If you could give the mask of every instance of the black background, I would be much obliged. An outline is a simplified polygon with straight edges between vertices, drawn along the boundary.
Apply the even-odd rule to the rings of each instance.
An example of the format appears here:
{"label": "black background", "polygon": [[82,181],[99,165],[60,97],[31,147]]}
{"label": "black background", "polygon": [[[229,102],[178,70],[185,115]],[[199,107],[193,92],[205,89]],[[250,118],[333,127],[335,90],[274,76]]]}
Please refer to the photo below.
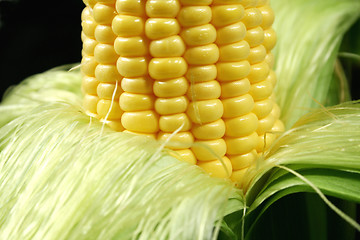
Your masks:
{"label": "black background", "polygon": [[[59,1],[53,0],[0,0],[0,96],[2,96],[4,91],[11,85],[16,84],[27,77],[61,65],[79,62],[81,61],[81,12],[84,6],[82,0],[63,0]],[[359,81],[360,63],[353,67],[349,70],[352,80],[352,93],[353,99],[360,99]]]}

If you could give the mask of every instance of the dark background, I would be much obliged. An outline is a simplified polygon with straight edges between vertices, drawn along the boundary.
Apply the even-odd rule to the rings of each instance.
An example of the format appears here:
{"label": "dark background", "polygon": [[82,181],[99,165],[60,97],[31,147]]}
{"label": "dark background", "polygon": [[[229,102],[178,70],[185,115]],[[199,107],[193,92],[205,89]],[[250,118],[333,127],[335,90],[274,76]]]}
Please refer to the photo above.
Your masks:
{"label": "dark background", "polygon": [[[81,41],[80,37],[81,29],[81,12],[84,6],[82,0],[64,0],[60,1],[50,0],[0,0],[0,99],[6,89],[11,85],[16,84],[27,77],[47,70],[57,66],[81,61]],[[349,79],[352,79],[352,93],[353,99],[360,99],[360,92],[359,88],[360,76],[360,62],[356,63],[352,60],[349,62],[345,60],[344,66]],[[352,46],[357,45],[356,50],[360,48],[359,37],[354,40],[351,34],[350,37],[345,37],[346,46]],[[360,21],[349,31],[357,34],[360,30]],[[352,51],[345,46],[344,51]]]}

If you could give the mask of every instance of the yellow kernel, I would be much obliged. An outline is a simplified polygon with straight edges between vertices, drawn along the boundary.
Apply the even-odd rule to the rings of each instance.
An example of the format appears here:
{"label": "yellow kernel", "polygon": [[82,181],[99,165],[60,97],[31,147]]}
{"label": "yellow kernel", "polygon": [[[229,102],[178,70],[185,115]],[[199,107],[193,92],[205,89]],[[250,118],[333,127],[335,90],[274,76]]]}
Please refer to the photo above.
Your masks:
{"label": "yellow kernel", "polygon": [[237,42],[243,40],[245,37],[247,32],[246,31],[246,27],[242,22],[239,22],[217,29],[217,34],[216,43],[219,44],[227,44]]}
{"label": "yellow kernel", "polygon": [[199,65],[213,64],[217,62],[219,58],[219,50],[216,44],[210,44],[209,45],[199,46],[188,48],[185,53],[184,57],[188,64]]}
{"label": "yellow kernel", "polygon": [[106,121],[103,119],[101,119],[101,122],[107,123],[105,124],[107,125],[112,129],[115,131],[119,131],[118,132],[125,130],[124,129],[120,121],[118,120],[106,120]]}
{"label": "yellow kernel", "polygon": [[194,133],[195,138],[202,140],[208,140],[221,138],[224,136],[225,132],[225,125],[224,120],[220,119],[213,122],[208,123],[204,124],[194,124],[192,130],[193,135]]}
{"label": "yellow kernel", "polygon": [[155,39],[159,39],[176,35],[180,32],[180,26],[176,19],[172,18],[150,18],[146,21],[145,26],[145,32],[147,37],[154,40]]}
{"label": "yellow kernel", "polygon": [[236,182],[234,183],[240,184],[237,186],[241,187],[243,186],[243,182],[245,178],[248,171],[248,168],[243,168],[245,169],[235,170],[233,171],[231,177],[230,176],[231,181]]}
{"label": "yellow kernel", "polygon": [[231,162],[233,167],[233,170],[238,170],[249,167],[250,166],[254,164],[258,156],[256,150],[251,150],[253,151],[240,155],[229,155],[227,156]]}
{"label": "yellow kernel", "polygon": [[196,0],[196,2],[193,1],[195,0],[179,0],[182,5],[203,5],[201,6],[205,5],[203,6],[210,5],[212,2],[212,0]]}
{"label": "yellow kernel", "polygon": [[109,5],[98,3],[93,7],[93,14],[95,21],[99,24],[106,24],[110,25],[112,22],[112,21],[116,14],[115,9],[115,8]]}
{"label": "yellow kernel", "polygon": [[215,27],[211,24],[205,24],[203,25],[186,28],[180,33],[181,36],[184,40],[186,44],[190,46],[199,45],[204,45],[209,44],[215,42],[216,38],[216,31]]}
{"label": "yellow kernel", "polygon": [[96,66],[95,73],[96,78],[101,82],[105,82],[114,83],[121,80],[121,77],[117,70],[116,66],[112,64],[108,65],[102,64],[100,64]]}
{"label": "yellow kernel", "polygon": [[181,57],[173,57],[169,58],[152,58],[149,64],[149,75],[153,78],[159,80],[169,79],[181,77],[182,76],[186,73],[187,69],[187,64],[185,60]]}
{"label": "yellow kernel", "polygon": [[86,36],[90,38],[94,38],[95,36],[95,31],[97,24],[95,20],[91,17],[85,17],[87,18],[83,20],[81,24],[82,26],[82,30]]}
{"label": "yellow kernel", "polygon": [[93,56],[94,55],[94,51],[96,44],[97,46],[97,41],[93,39],[86,37],[86,39],[83,39],[83,49],[82,47],[83,51],[87,54],[85,55],[89,55]]}
{"label": "yellow kernel", "polygon": [[245,39],[249,44],[251,48],[255,47],[263,43],[264,39],[264,32],[262,28],[260,27],[257,27],[247,30],[246,34]]}
{"label": "yellow kernel", "polygon": [[250,48],[250,53],[248,59],[248,61],[251,63],[249,64],[253,64],[261,62],[265,59],[267,52],[266,48],[262,45],[257,46],[252,48]]}
{"label": "yellow kernel", "polygon": [[198,26],[201,25],[206,24],[210,22],[212,17],[212,11],[210,7],[208,6],[184,6],[186,7],[182,7],[177,17],[179,22],[180,22],[181,26],[186,27]]}
{"label": "yellow kernel", "polygon": [[97,90],[96,90],[99,83],[99,82],[95,77],[83,76],[82,81],[82,87],[84,92],[88,94],[96,95],[97,94]]}
{"label": "yellow kernel", "polygon": [[193,101],[198,100],[207,100],[212,99],[219,98],[221,93],[221,88],[219,82],[215,80],[211,80],[213,81],[208,81],[204,82],[196,83],[190,86],[190,87],[187,94],[189,98]]}
{"label": "yellow kernel", "polygon": [[280,108],[277,103],[273,102],[273,100],[271,100],[273,103],[273,107],[271,111],[271,114],[277,119],[279,118],[281,113]]}
{"label": "yellow kernel", "polygon": [[227,145],[227,154],[232,155],[245,154],[253,150],[257,146],[258,142],[258,135],[255,131],[253,133],[247,136],[243,137],[225,137],[225,141]]}
{"label": "yellow kernel", "polygon": [[240,4],[236,4],[238,5],[228,5],[214,6],[212,9],[212,18],[211,22],[214,26],[219,27],[239,22],[243,17],[244,15],[244,7]]}
{"label": "yellow kernel", "polygon": [[[116,89],[116,87],[117,86],[113,83],[100,83],[97,87],[97,95],[102,99],[110,99],[108,100],[115,99],[115,100],[119,99],[121,92],[122,94],[122,90],[119,84]],[[116,92],[115,93],[115,88],[116,90]],[[113,97],[114,95],[114,99]]]}
{"label": "yellow kernel", "polygon": [[177,130],[181,127],[180,131],[188,131],[190,130],[192,125],[190,120],[188,116],[184,113],[179,113],[177,114],[161,116],[159,120],[159,126],[161,131],[166,132],[173,132]]}
{"label": "yellow kernel", "polygon": [[185,77],[179,77],[181,78],[177,78],[163,81],[155,81],[153,87],[154,94],[158,97],[175,97],[184,95],[187,91],[188,89],[188,85],[189,85]]}
{"label": "yellow kernel", "polygon": [[268,0],[258,0],[257,3],[257,5],[255,6],[259,7],[264,6],[262,5],[268,4]]}
{"label": "yellow kernel", "polygon": [[268,52],[265,57],[265,60],[268,64],[271,69],[273,68],[275,63],[275,59],[273,54],[272,52]]}
{"label": "yellow kernel", "polygon": [[248,114],[238,117],[226,119],[224,120],[226,128],[225,135],[225,136],[230,137],[241,137],[246,136],[257,130],[258,126],[258,120],[257,116],[253,113],[248,113]]}
{"label": "yellow kernel", "polygon": [[172,17],[176,17],[180,9],[180,5],[178,1],[176,0],[148,0],[146,3],[146,13],[148,17],[153,17],[151,18],[158,17],[165,17],[169,18]]}
{"label": "yellow kernel", "polygon": [[254,106],[254,101],[251,95],[249,94],[245,94],[240,96],[231,98],[223,99],[222,102],[224,107],[224,111],[223,118],[231,118],[241,116],[250,112],[251,112]]}
{"label": "yellow kernel", "polygon": [[250,8],[245,10],[244,19],[243,17],[242,22],[246,25],[247,29],[248,29],[259,26],[262,22],[262,16],[261,11],[257,8]]}
{"label": "yellow kernel", "polygon": [[257,5],[258,0],[243,0],[242,3],[242,4],[245,8],[256,7]]}
{"label": "yellow kernel", "polygon": [[106,116],[108,120],[115,120],[120,119],[123,112],[120,108],[119,103],[116,101],[108,100],[104,99],[100,99],[97,105],[97,112],[101,118],[106,118]]}
{"label": "yellow kernel", "polygon": [[146,137],[147,139],[156,140],[156,134],[154,133],[145,133],[133,131],[127,130],[126,129],[122,132],[127,133],[128,133],[128,134],[137,136]]}
{"label": "yellow kernel", "polygon": [[267,80],[270,81],[273,87],[277,84],[276,83],[277,80],[275,72],[272,70],[270,70],[268,77],[267,75]]}
{"label": "yellow kernel", "polygon": [[131,112],[149,110],[153,108],[154,104],[154,97],[150,95],[131,93],[126,92],[122,93],[119,100],[120,106],[123,111]]}
{"label": "yellow kernel", "polygon": [[191,133],[192,132],[180,132],[174,135],[171,134],[173,133],[169,133],[159,132],[158,136],[158,140],[161,142],[169,141],[166,143],[166,147],[167,147],[171,149],[186,149],[191,147],[194,141],[194,139]]}
{"label": "yellow kernel", "polygon": [[141,37],[135,36],[137,37],[129,37],[123,38],[125,37],[120,37],[116,38],[114,44],[114,48],[117,54],[123,57],[136,57],[145,56],[147,53],[147,44],[143,38]]}
{"label": "yellow kernel", "polygon": [[231,176],[232,172],[232,168],[230,160],[226,157],[222,157],[222,161],[218,160],[202,162],[200,161],[196,164],[200,167],[211,176],[217,178],[228,178]]}
{"label": "yellow kernel", "polygon": [[275,118],[272,114],[270,114],[265,117],[261,119],[259,119],[258,123],[258,127],[256,131],[257,131],[258,135],[262,135],[270,131],[274,124],[276,119]]}
{"label": "yellow kernel", "polygon": [[119,36],[125,37],[138,36],[142,34],[143,34],[144,29],[144,25],[143,18],[135,16],[121,15],[117,15],[113,20],[112,24],[112,28],[114,33]]}
{"label": "yellow kernel", "polygon": [[273,104],[274,105],[272,100],[268,98],[266,98],[266,99],[258,101],[255,102],[254,107],[252,111],[252,112],[256,114],[259,119],[266,117],[268,115],[269,115],[273,108]]}
{"label": "yellow kernel", "polygon": [[189,149],[183,149],[179,150],[173,150],[175,151],[168,153],[181,161],[184,161],[189,163],[193,165],[195,165],[197,162],[197,160],[195,156],[191,150]]}
{"label": "yellow kernel", "polygon": [[86,94],[84,96],[83,102],[83,106],[86,111],[86,113],[90,115],[95,117],[95,116],[97,113],[97,104],[99,100],[98,96],[94,95]]}
{"label": "yellow kernel", "polygon": [[276,43],[277,40],[276,33],[273,28],[269,28],[264,31],[264,39],[263,43],[262,43],[267,50],[267,51],[271,51],[274,47]]}
{"label": "yellow kernel", "polygon": [[81,13],[81,20],[83,21],[87,18],[92,16],[91,10],[89,10],[93,7],[89,7],[86,3],[87,7],[85,7]]}
{"label": "yellow kernel", "polygon": [[245,94],[249,92],[251,84],[247,78],[245,78],[243,79],[234,81],[226,82],[221,83],[221,98],[228,98],[240,96]]}
{"label": "yellow kernel", "polygon": [[216,78],[217,74],[217,69],[215,65],[205,65],[201,66],[190,66],[186,74],[186,77],[190,83],[197,82],[201,82],[213,80]]}
{"label": "yellow kernel", "polygon": [[215,5],[219,4],[217,5],[230,4],[242,4],[244,0],[213,0],[213,4]]}
{"label": "yellow kernel", "polygon": [[226,152],[226,145],[225,141],[221,138],[218,139],[210,140],[195,141],[195,145],[191,148],[196,157],[199,161],[208,161],[215,160],[224,156]]}
{"label": "yellow kernel", "polygon": [[216,64],[218,72],[217,79],[220,81],[230,81],[239,80],[245,78],[249,74],[250,70],[250,65],[248,61],[240,61],[238,62],[227,62],[221,63],[221,62]]}
{"label": "yellow kernel", "polygon": [[174,36],[173,36],[161,39],[155,40],[151,42],[149,47],[151,56],[156,57],[179,57],[183,55],[185,51],[185,45],[183,41],[180,36],[176,35]]}
{"label": "yellow kernel", "polygon": [[190,103],[188,108],[187,113],[192,121],[199,124],[212,122],[217,120],[221,118],[223,114],[223,106],[220,100],[218,99],[214,99],[212,100],[205,100],[193,102]]}
{"label": "yellow kernel", "polygon": [[121,82],[121,87],[124,91],[132,93],[147,94],[151,94],[152,92],[153,81],[151,78],[145,77],[140,77],[138,78],[123,78],[123,80]]}
{"label": "yellow kernel", "polygon": [[276,133],[283,132],[285,129],[285,127],[282,121],[278,119],[277,119],[274,124],[271,130],[272,132]]}
{"label": "yellow kernel", "polygon": [[255,101],[262,100],[266,98],[270,97],[273,91],[273,86],[271,82],[267,79],[265,80],[251,85],[250,91],[249,93],[251,94]]}
{"label": "yellow kernel", "polygon": [[84,75],[91,76],[95,76],[95,69],[98,64],[98,63],[95,59],[95,57],[91,56],[85,56],[82,58],[81,65],[81,71]]}
{"label": "yellow kernel", "polygon": [[119,14],[135,15],[140,16],[144,15],[145,3],[144,5],[145,1],[143,0],[117,0],[116,3],[116,9]]}
{"label": "yellow kernel", "polygon": [[102,64],[108,64],[115,63],[117,60],[119,56],[116,53],[114,49],[113,45],[107,44],[97,44],[94,50],[94,56],[97,62],[101,63]]}
{"label": "yellow kernel", "polygon": [[[268,149],[269,149],[276,139],[280,131],[281,132],[284,130],[277,131],[275,127],[274,129],[271,129],[268,133],[259,136],[258,145],[257,144],[256,151],[259,153],[263,152]],[[279,122],[282,124],[280,120]],[[280,126],[279,126],[280,128],[282,127]]]}
{"label": "yellow kernel", "polygon": [[265,5],[259,8],[259,11],[260,9],[262,16],[262,20],[263,18],[261,25],[260,25],[263,29],[267,29],[272,26],[275,16],[274,18],[274,13],[270,5]]}
{"label": "yellow kernel", "polygon": [[148,110],[146,111],[130,112],[126,112],[122,115],[121,120],[121,122],[125,129],[129,130],[130,131],[142,133],[154,133],[158,132],[159,129],[158,124],[158,116],[154,111]]}
{"label": "yellow kernel", "polygon": [[188,99],[184,96],[179,96],[181,97],[167,98],[160,98],[156,99],[155,104],[155,110],[161,115],[168,115],[185,112],[187,108],[189,102]]}
{"label": "yellow kernel", "polygon": [[268,77],[270,70],[270,69],[267,63],[263,61],[259,63],[251,65],[251,69],[249,74],[247,77],[252,84],[264,80]]}
{"label": "yellow kernel", "polygon": [[117,67],[118,71],[122,76],[127,77],[139,77],[143,76],[148,73],[147,72],[147,60],[143,57],[135,57],[131,58],[127,57],[119,57],[118,61],[117,62]]}
{"label": "yellow kernel", "polygon": [[112,27],[107,25],[98,25],[95,30],[95,38],[98,42],[103,43],[110,43],[110,44],[114,43],[116,36],[113,32],[112,29]]}
{"label": "yellow kernel", "polygon": [[219,50],[220,54],[219,61],[232,62],[244,60],[249,56],[250,51],[250,47],[248,43],[243,40],[238,42],[221,46]]}

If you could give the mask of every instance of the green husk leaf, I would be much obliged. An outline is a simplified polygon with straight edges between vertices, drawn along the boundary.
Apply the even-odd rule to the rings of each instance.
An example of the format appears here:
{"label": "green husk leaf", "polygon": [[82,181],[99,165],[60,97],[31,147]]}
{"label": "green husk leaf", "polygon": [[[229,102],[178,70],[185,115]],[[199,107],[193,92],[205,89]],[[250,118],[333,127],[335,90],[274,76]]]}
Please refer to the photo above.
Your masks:
{"label": "green husk leaf", "polygon": [[275,67],[278,79],[276,90],[277,99],[282,111],[282,118],[289,129],[300,117],[312,109],[317,108],[319,104],[333,103],[339,99],[337,95],[329,95],[329,90],[332,83],[334,69],[338,51],[344,34],[350,27],[360,17],[360,2],[357,0],[342,0],[344,1],[330,0],[317,1],[309,0],[294,0],[290,1],[282,0],[272,0],[272,5],[276,14],[276,19],[274,26],[278,36],[278,41],[274,51],[276,62]]}

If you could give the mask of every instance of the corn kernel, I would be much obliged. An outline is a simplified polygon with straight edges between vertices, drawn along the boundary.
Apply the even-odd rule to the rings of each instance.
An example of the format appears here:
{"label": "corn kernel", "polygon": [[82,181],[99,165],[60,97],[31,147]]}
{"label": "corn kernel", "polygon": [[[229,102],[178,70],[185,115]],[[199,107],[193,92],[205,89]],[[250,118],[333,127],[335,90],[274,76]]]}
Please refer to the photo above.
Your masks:
{"label": "corn kernel", "polygon": [[120,75],[117,70],[116,66],[111,64],[109,65],[103,64],[99,64],[96,66],[95,73],[95,77],[101,82],[115,83],[116,81],[120,81],[122,77]]}
{"label": "corn kernel", "polygon": [[189,149],[182,149],[180,150],[174,150],[174,154],[171,153],[169,154],[174,156],[174,157],[179,159],[179,160],[187,162],[193,165],[195,165],[197,162],[197,160],[195,156],[191,150]]}
{"label": "corn kernel", "polygon": [[202,123],[207,123],[215,121],[219,119],[220,119],[223,114],[223,106],[220,100],[218,99],[215,99],[211,100],[205,100],[193,102],[190,103],[188,109],[187,108],[187,113],[192,121],[199,124]]}
{"label": "corn kernel", "polygon": [[92,116],[96,117],[97,111],[97,104],[99,100],[99,97],[95,95],[86,94],[84,95],[83,106],[86,111],[86,113]]}
{"label": "corn kernel", "polygon": [[245,41],[241,41],[226,45],[220,47],[219,52],[220,50],[219,61],[226,62],[232,62],[245,60],[249,55],[250,51],[250,48],[249,44]]}
{"label": "corn kernel", "polygon": [[119,58],[117,62],[117,67],[118,71],[122,76],[130,78],[135,77],[139,77],[144,76],[147,72],[147,60],[143,57],[135,57],[131,58],[127,57],[119,57]]}
{"label": "corn kernel", "polygon": [[272,50],[274,47],[276,43],[277,37],[276,39],[276,34],[273,28],[269,28],[264,31],[264,39],[263,43],[262,43],[267,50],[268,51]]}
{"label": "corn kernel", "polygon": [[121,82],[121,88],[125,91],[131,93],[148,94],[152,93],[152,90],[153,80],[149,78],[145,77],[141,77],[137,78],[123,78]]}
{"label": "corn kernel", "polygon": [[246,32],[246,27],[242,22],[239,22],[217,29],[217,34],[216,43],[221,45],[223,44],[227,44],[237,42],[242,40],[245,38],[247,31]]}
{"label": "corn kernel", "polygon": [[258,82],[265,80],[268,76],[270,71],[270,69],[267,63],[263,61],[259,63],[251,65],[250,72],[248,76],[247,77],[252,84]]}
{"label": "corn kernel", "polygon": [[179,0],[181,4],[186,6],[188,5],[192,6],[190,5],[197,5],[206,6],[211,4],[212,2],[212,0],[196,0],[196,2],[193,1],[195,0]]}
{"label": "corn kernel", "polygon": [[144,11],[145,7],[144,5],[145,1],[141,0],[117,0],[116,3],[116,10],[119,14],[134,15],[139,16],[143,16],[145,12]]}
{"label": "corn kernel", "polygon": [[179,57],[183,55],[185,51],[185,45],[183,41],[180,36],[176,35],[177,36],[173,36],[156,40],[155,40],[151,42],[149,47],[151,56],[156,57]]}
{"label": "corn kernel", "polygon": [[140,94],[136,94],[127,92],[123,92],[125,93],[122,93],[119,100],[120,106],[123,111],[129,112],[142,111],[150,109],[152,109],[154,105],[154,98],[150,95]]}
{"label": "corn kernel", "polygon": [[225,136],[230,137],[242,137],[246,136],[250,134],[258,129],[258,120],[257,116],[253,113],[249,113],[247,114],[242,116],[226,119],[224,120],[226,128],[225,135]]}
{"label": "corn kernel", "polygon": [[261,11],[257,8],[250,8],[245,10],[244,19],[243,17],[242,22],[246,25],[247,29],[248,29],[259,26],[262,22],[262,16]]}
{"label": "corn kernel", "polygon": [[217,74],[217,69],[215,65],[204,65],[202,66],[190,66],[186,74],[186,78],[191,82],[201,82],[213,80],[216,78]]}
{"label": "corn kernel", "polygon": [[173,132],[180,128],[181,126],[181,130],[179,131],[189,131],[191,128],[192,124],[188,116],[184,113],[177,113],[179,114],[167,115],[161,116],[159,120],[159,126],[161,131],[166,132]]}
{"label": "corn kernel", "polygon": [[150,0],[146,2],[146,13],[148,17],[154,18],[159,17],[163,17],[167,18],[176,17],[180,9],[180,5],[178,1],[176,0]]}
{"label": "corn kernel", "polygon": [[269,131],[270,131],[274,124],[276,119],[275,118],[272,114],[270,114],[265,117],[261,119],[259,119],[258,123],[258,127],[256,131],[257,131],[258,135],[262,135]]}
{"label": "corn kernel", "polygon": [[166,145],[168,148],[173,149],[187,149],[191,147],[194,141],[194,139],[191,133],[189,132],[180,132],[174,135],[171,134],[173,133],[168,133],[160,132],[158,135],[158,139],[161,143],[162,142],[168,141]]}
{"label": "corn kernel", "polygon": [[82,79],[82,87],[85,93],[95,95],[97,94],[97,90],[96,90],[99,83],[99,81],[94,77],[84,76]]}
{"label": "corn kernel", "polygon": [[170,58],[152,58],[149,64],[149,73],[152,78],[160,80],[176,78],[183,76],[186,73],[187,69],[187,64],[185,60],[181,57],[174,57]]}
{"label": "corn kernel", "polygon": [[145,32],[147,37],[152,40],[159,39],[176,35],[180,32],[180,26],[176,19],[172,18],[150,18],[146,21],[145,26]]}
{"label": "corn kernel", "polygon": [[255,46],[257,47],[250,48],[250,52],[247,60],[251,63],[249,64],[255,64],[261,62],[265,60],[267,54],[267,50],[266,49],[263,45],[258,45],[260,46]]}
{"label": "corn kernel", "polygon": [[188,89],[188,85],[189,85],[185,77],[181,77],[173,79],[161,81],[155,81],[153,87],[154,94],[158,97],[173,97],[180,96],[184,95],[187,91]]}
{"label": "corn kernel", "polygon": [[[97,89],[97,95],[102,99],[108,99],[110,100],[114,98],[114,99],[118,100],[122,91],[120,86],[115,87],[117,86],[113,83],[104,83],[102,82],[98,84]],[[115,88],[116,89],[116,93],[115,90]]]}
{"label": "corn kernel", "polygon": [[95,20],[91,17],[87,17],[86,19],[82,21],[82,30],[86,36],[90,38],[94,38],[95,36],[95,31],[97,24]]}
{"label": "corn kernel", "polygon": [[158,132],[159,129],[158,124],[158,116],[154,111],[148,110],[147,111],[129,112],[124,112],[121,118],[121,122],[125,129],[129,130],[130,131],[142,133],[154,133]]}
{"label": "corn kernel", "polygon": [[247,30],[246,34],[245,39],[249,44],[251,48],[255,47],[263,43],[264,39],[264,32],[262,28],[261,27],[257,27],[255,28],[254,28]]}
{"label": "corn kernel", "polygon": [[227,82],[222,82],[221,85],[221,98],[228,98],[240,96],[245,94],[249,92],[251,84],[247,78],[244,78],[244,79]]}
{"label": "corn kernel", "polygon": [[155,108],[158,114],[159,113],[161,115],[168,115],[185,112],[187,108],[189,102],[187,98],[183,96],[179,96],[181,97],[167,98],[158,98],[155,102]]}
{"label": "corn kernel", "polygon": [[238,170],[249,167],[250,166],[254,164],[257,158],[257,154],[256,150],[252,150],[251,152],[240,155],[229,155],[227,156],[231,162],[232,164],[233,170]]}
{"label": "corn kernel", "polygon": [[262,100],[269,97],[272,94],[273,90],[273,86],[271,82],[267,79],[265,80],[251,85],[250,92],[255,101]]}
{"label": "corn kernel", "polygon": [[210,45],[199,46],[188,48],[185,53],[184,57],[188,64],[197,65],[212,64],[216,63],[219,57],[219,51],[218,47],[214,44],[208,44]]}
{"label": "corn kernel", "polygon": [[94,50],[97,44],[97,41],[93,39],[86,37],[86,39],[83,39],[83,53],[84,51],[86,55],[90,55],[93,56],[94,54]]}
{"label": "corn kernel", "polygon": [[109,120],[115,120],[120,119],[123,112],[120,108],[119,104],[117,101],[113,101],[104,99],[100,99],[97,105],[97,112],[101,118],[106,118]]}
{"label": "corn kernel", "polygon": [[193,132],[195,138],[202,140],[206,140],[217,139],[223,137],[225,133],[225,125],[224,120],[220,119],[213,122],[208,123],[204,124],[194,124],[193,128],[192,129],[192,134]]}
{"label": "corn kernel", "polygon": [[256,114],[259,119],[263,118],[270,114],[270,113],[272,110],[274,105],[272,100],[268,98],[266,98],[266,99],[258,101],[255,102],[254,107],[252,111],[252,112]]}
{"label": "corn kernel", "polygon": [[247,114],[253,110],[254,105],[254,101],[251,95],[249,94],[245,94],[240,96],[231,98],[223,99],[222,101],[224,109],[223,119],[224,118],[231,118],[241,116],[245,114]]}
{"label": "corn kernel", "polygon": [[116,37],[116,36],[113,32],[111,26],[105,25],[98,25],[95,29],[95,33],[94,33],[96,41],[97,41],[100,43],[106,43],[113,44]]}
{"label": "corn kernel", "polygon": [[221,88],[219,82],[215,80],[211,80],[213,81],[208,81],[204,82],[196,83],[195,84],[190,86],[187,96],[194,101],[197,100],[207,100],[212,99],[219,98],[221,93]]}
{"label": "corn kernel", "polygon": [[237,62],[221,62],[216,64],[218,72],[217,79],[220,81],[230,81],[239,80],[246,77],[250,72],[250,65],[248,61],[241,61]]}
{"label": "corn kernel", "polygon": [[111,24],[113,19],[115,16],[115,8],[110,5],[103,4],[99,3],[97,3],[93,8],[93,16],[95,20],[98,24],[105,24],[109,25]]}
{"label": "corn kernel", "polygon": [[197,165],[200,167],[211,176],[217,178],[228,178],[230,177],[232,172],[232,168],[230,160],[226,157],[222,157],[222,161],[218,160],[204,162],[200,162],[200,160]]}
{"label": "corn kernel", "polygon": [[260,12],[261,10],[262,18],[262,22],[260,26],[264,29],[267,29],[272,26],[272,25],[274,21],[274,13],[270,6],[269,5],[265,5],[259,8]]}
{"label": "corn kernel", "polygon": [[244,8],[242,5],[238,4],[236,5],[228,5],[214,6],[212,9],[212,15],[213,13],[212,20],[212,24],[217,27],[220,27],[228,25],[239,22],[244,16]]}
{"label": "corn kernel", "polygon": [[138,36],[142,34],[143,34],[144,28],[144,23],[142,17],[123,15],[118,15],[114,17],[112,24],[112,28],[114,33],[119,36],[124,37]]}
{"label": "corn kernel", "polygon": [[180,11],[177,18],[182,26],[186,27],[197,26],[209,23],[211,21],[212,15],[212,11],[210,7],[208,6],[184,6]]}
{"label": "corn kernel", "polygon": [[147,53],[147,44],[142,37],[141,37],[135,36],[137,37],[129,37],[123,38],[125,37],[120,37],[116,38],[114,44],[114,48],[117,54],[123,57],[138,57],[145,56]]}
{"label": "corn kernel", "polygon": [[181,31],[180,35],[184,40],[186,44],[190,46],[203,45],[209,44],[215,42],[216,38],[216,31],[215,27],[211,24],[206,24],[202,25],[188,28],[186,28],[182,31]]}
{"label": "corn kernel", "polygon": [[226,152],[226,145],[225,141],[221,138],[217,139],[211,140],[206,140],[196,141],[194,146],[191,148],[194,154],[199,161],[210,161],[218,159],[220,157],[224,156]]}
{"label": "corn kernel", "polygon": [[98,63],[95,59],[95,57],[91,56],[85,56],[82,58],[81,65],[81,71],[84,75],[89,76],[95,76],[95,69],[98,64]]}
{"label": "corn kernel", "polygon": [[227,154],[232,155],[244,154],[254,150],[258,143],[258,135],[255,131],[253,133],[247,136],[243,137],[225,137],[225,141],[227,146]]}
{"label": "corn kernel", "polygon": [[97,44],[94,50],[94,56],[97,62],[98,62],[102,64],[111,64],[116,62],[119,56],[116,53],[114,49],[113,45],[107,44]]}

